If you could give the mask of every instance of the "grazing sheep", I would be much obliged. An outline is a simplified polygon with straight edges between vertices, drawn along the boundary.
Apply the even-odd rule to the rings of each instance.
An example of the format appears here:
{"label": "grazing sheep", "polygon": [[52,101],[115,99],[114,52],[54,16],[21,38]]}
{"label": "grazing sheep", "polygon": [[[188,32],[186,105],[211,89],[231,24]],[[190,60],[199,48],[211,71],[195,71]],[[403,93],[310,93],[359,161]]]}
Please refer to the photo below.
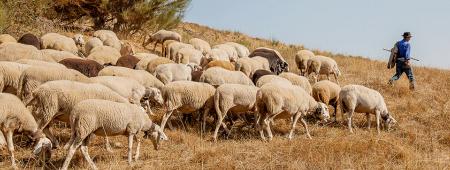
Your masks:
{"label": "grazing sheep", "polygon": [[85,159],[89,164],[92,169],[98,169],[89,155],[87,146],[89,141],[93,139],[94,135],[105,136],[114,136],[121,135],[128,136],[128,163],[131,164],[132,160],[132,154],[133,140],[136,139],[137,145],[134,159],[137,161],[139,157],[140,153],[141,138],[138,133],[142,131],[146,136],[150,136],[155,150],[159,149],[161,139],[162,140],[167,140],[167,136],[163,133],[161,128],[153,122],[147,114],[145,114],[141,107],[138,107],[134,105],[103,100],[90,99],[81,102],[76,105],[71,113],[71,125],[73,142],[70,143],[67,156],[61,169],[64,170],[68,169],[71,160],[77,148],[81,146],[81,151]]}
{"label": "grazing sheep", "polygon": [[17,94],[17,92],[20,76],[24,70],[25,70],[30,67],[30,65],[13,62],[0,61],[0,92],[8,92],[13,94]]}
{"label": "grazing sheep", "polygon": [[189,40],[189,44],[193,45],[194,48],[202,52],[203,56],[204,55],[209,51],[211,50],[211,47],[209,43],[204,40],[197,38],[193,38]]}
{"label": "grazing sheep", "polygon": [[193,63],[197,65],[201,65],[204,60],[206,60],[204,56],[201,51],[191,48],[187,47],[189,48],[183,48],[178,51],[175,57],[175,63],[181,63],[186,64]]}
{"label": "grazing sheep", "polygon": [[65,51],[61,51],[50,49],[42,49],[44,50],[40,50],[44,58],[51,58],[54,62],[58,62],[64,59],[72,58],[75,59],[80,59],[82,58],[70,52]]}
{"label": "grazing sheep", "polygon": [[273,49],[262,47],[260,47],[256,49],[248,56],[251,58],[256,56],[260,56],[263,57],[267,59],[269,63],[270,70],[278,75],[279,74],[282,72],[287,72],[289,71],[289,67],[288,64],[278,51]]}
{"label": "grazing sheep", "polygon": [[149,62],[154,59],[158,58],[159,56],[154,54],[146,53],[135,53],[137,54],[133,55],[139,59],[139,61],[136,65],[135,69],[140,70],[146,70]]}
{"label": "grazing sheep", "polygon": [[312,96],[316,101],[324,103],[327,105],[330,105],[334,107],[335,111],[333,115],[334,117],[334,121],[336,121],[336,114],[337,106],[339,98],[339,94],[341,89],[340,86],[330,81],[326,80],[323,80],[316,83],[312,86]]}
{"label": "grazing sheep", "polygon": [[92,49],[90,53],[87,57],[87,59],[90,59],[95,61],[102,65],[116,65],[117,61],[121,56],[120,52],[114,48],[109,46],[100,46],[93,49]]}
{"label": "grazing sheep", "polygon": [[268,70],[260,69],[261,70],[256,70],[253,75],[252,80],[253,83],[256,84],[258,80],[262,77],[266,75],[274,75],[276,74]]}
{"label": "grazing sheep", "polygon": [[239,58],[248,57],[250,53],[248,48],[243,45],[239,44],[240,43],[230,42],[226,42],[228,43],[224,43],[231,46],[235,48],[236,51]]}
{"label": "grazing sheep", "polygon": [[[279,76],[284,78],[288,80],[294,85],[296,85],[302,87],[307,93],[311,95],[312,93],[312,88],[310,83],[309,82],[308,78],[304,77],[305,76],[300,76],[296,74],[289,72],[284,72],[279,75]],[[328,104],[327,102],[326,104]]]}
{"label": "grazing sheep", "polygon": [[[153,42],[155,42],[153,50],[155,50],[158,43],[162,46],[165,41],[168,40],[174,40],[180,42],[181,42],[182,39],[181,35],[176,32],[172,31],[162,30],[160,30],[150,36],[148,40],[143,42],[143,47],[144,47]],[[160,50],[163,51],[163,49]]]}
{"label": "grazing sheep", "polygon": [[73,39],[57,33],[47,33],[40,38],[41,44],[41,49],[52,49],[61,51],[65,51],[70,52],[74,54],[80,54],[80,52]]}
{"label": "grazing sheep", "polygon": [[337,77],[341,74],[337,64],[336,61],[331,58],[323,56],[316,56],[314,57],[313,57],[308,60],[307,73],[309,75],[312,73],[316,73],[313,75],[314,81],[315,82],[319,81],[318,80],[318,76],[322,74],[322,75],[326,75],[328,80],[330,80],[329,75],[333,74],[338,85],[339,83]]}
{"label": "grazing sheep", "polygon": [[121,49],[122,44],[118,37],[117,36],[113,31],[107,30],[98,30],[93,33],[93,37],[99,38],[104,46],[108,46],[114,48],[118,51],[122,50]]}
{"label": "grazing sheep", "polygon": [[123,67],[113,66],[108,66],[101,70],[98,75],[101,76],[118,76],[127,77],[133,79],[137,81],[145,87],[148,88],[155,87],[159,89],[161,89],[164,85],[163,83],[154,76],[146,71],[142,70],[135,70]]}
{"label": "grazing sheep", "polygon": [[370,129],[370,114],[376,114],[377,130],[380,134],[380,118],[384,121],[384,125],[389,132],[391,126],[397,122],[388,111],[386,104],[385,104],[383,96],[377,91],[360,85],[347,85],[342,87],[339,95],[339,104],[343,114],[347,113],[348,127],[350,132],[353,133],[352,126],[352,117],[354,112],[362,113],[366,114],[367,123],[367,128]]}
{"label": "grazing sheep", "polygon": [[249,77],[252,77],[256,70],[270,70],[269,61],[265,58],[258,56],[257,56],[250,58],[246,57],[240,58],[236,61],[235,66],[236,64],[236,71],[241,71]]}
{"label": "grazing sheep", "polygon": [[86,44],[85,43],[84,50],[85,56],[88,56],[91,52],[91,50],[97,47],[102,46],[103,46],[103,42],[98,38],[94,37],[90,39],[89,40]]}
{"label": "grazing sheep", "polygon": [[178,64],[170,63],[168,64],[162,64],[156,67],[154,75],[164,84],[167,84],[174,81],[180,81],[184,80],[187,81],[191,81],[192,77],[191,73],[196,70],[198,70],[198,67],[194,65],[190,64],[187,65],[183,64]]}
{"label": "grazing sheep", "polygon": [[287,84],[292,85],[292,84],[288,79],[275,75],[267,75],[260,77],[257,81],[256,85],[257,87],[261,87],[266,84],[271,83],[276,83]]}
{"label": "grazing sheep", "polygon": [[42,61],[40,60],[23,59],[21,59],[16,61],[15,62],[23,64],[26,64],[32,66],[51,67],[66,68],[64,65],[58,63]]}
{"label": "grazing sheep", "polygon": [[180,41],[172,40],[167,40],[162,44],[162,48],[163,52],[162,50],[161,55],[164,57],[168,57],[168,53],[169,45],[175,42],[179,42]]}
{"label": "grazing sheep", "polygon": [[164,64],[174,63],[173,61],[167,58],[161,57],[157,57],[159,58],[152,59],[152,60],[148,62],[148,64],[146,68],[146,72],[147,71],[150,73],[154,73],[156,69],[159,65]]}
{"label": "grazing sheep", "polygon": [[11,94],[4,93],[0,93],[0,134],[2,138],[4,133],[6,136],[6,140],[11,160],[11,165],[14,169],[18,169],[15,162],[14,151],[14,147],[13,136],[14,132],[17,132],[25,134],[29,136],[34,140],[38,140],[35,148],[33,152],[34,154],[38,154],[44,148],[49,150],[51,148],[51,144],[38,128],[38,126],[34,118],[30,112],[20,100],[15,96]]}
{"label": "grazing sheep", "polygon": [[270,121],[276,118],[281,118],[290,119],[292,123],[288,138],[288,139],[292,139],[296,124],[299,118],[305,128],[307,137],[311,138],[306,122],[304,118],[307,114],[311,112],[322,120],[326,122],[329,117],[328,107],[324,103],[317,102],[305,91],[301,87],[288,84],[278,83],[270,83],[261,87],[258,91],[256,97],[256,114],[258,115],[257,122],[257,128],[262,139],[266,140],[262,128],[264,128],[270,140],[271,140],[273,136],[270,127]]}
{"label": "grazing sheep", "polygon": [[307,63],[309,59],[315,56],[314,53],[308,50],[301,50],[297,52],[295,56],[295,62],[300,72],[300,75],[305,76],[306,74],[307,67]]}
{"label": "grazing sheep", "polygon": [[209,84],[196,82],[186,81],[176,81],[170,83],[166,85],[162,88],[162,95],[166,105],[167,111],[164,115],[161,122],[161,129],[164,130],[165,125],[168,120],[173,113],[173,112],[180,113],[192,113],[197,111],[203,108],[203,122],[207,114],[213,108],[215,88]]}
{"label": "grazing sheep", "polygon": [[202,82],[210,84],[214,86],[218,86],[224,84],[239,84],[255,86],[252,82],[246,75],[239,71],[232,71],[224,69],[220,67],[213,67],[203,72],[203,73],[200,78],[200,82]]}
{"label": "grazing sheep", "polygon": [[127,56],[123,56],[118,59],[116,63],[116,66],[126,67],[128,68],[135,69],[136,65],[140,60],[136,57],[132,55],[125,55]]}
{"label": "grazing sheep", "polygon": [[249,111],[253,111],[255,106],[256,98],[256,94],[259,88],[252,86],[236,84],[224,84],[219,86],[216,90],[214,97],[214,104],[217,115],[216,125],[215,130],[213,136],[214,141],[217,141],[217,134],[219,129],[221,125],[227,130],[226,125],[222,122],[228,113],[228,112],[237,114],[242,113]]}
{"label": "grazing sheep", "polygon": [[220,67],[226,69],[226,70],[235,71],[235,65],[232,63],[228,61],[216,60],[210,62],[205,66],[205,70],[206,70],[210,68],[216,67]]}
{"label": "grazing sheep", "polygon": [[227,54],[229,60],[233,62],[237,61],[238,57],[238,54],[235,48],[233,48],[235,47],[228,44],[219,44],[214,46],[211,48],[216,49],[220,49],[224,50]]}
{"label": "grazing sheep", "polygon": [[6,42],[7,43],[2,43],[0,46],[0,60],[3,61],[15,61],[21,59],[30,59],[54,62],[54,60],[53,59],[43,55],[40,50],[31,45],[27,45],[18,43]]}
{"label": "grazing sheep", "polygon": [[184,48],[190,48],[194,49],[194,47],[192,45],[179,42],[174,42],[170,44],[169,44],[167,48],[167,56],[164,56],[172,60],[174,60],[178,51]]}
{"label": "grazing sheep", "polygon": [[93,60],[85,59],[67,58],[69,59],[64,59],[59,62],[61,64],[62,64],[67,67],[67,68],[76,70],[88,77],[96,77],[100,71],[101,70],[105,67],[104,66]]}
{"label": "grazing sheep", "polygon": [[31,45],[35,47],[39,50],[41,49],[40,40],[38,37],[33,34],[29,33],[23,35],[22,36],[18,41],[18,43],[24,44]]}
{"label": "grazing sheep", "polygon": [[223,49],[213,48],[215,49],[211,49],[205,56],[209,61],[220,60],[226,61],[230,61],[230,58],[227,52]]}
{"label": "grazing sheep", "polygon": [[17,41],[15,38],[8,34],[1,34],[0,37],[0,44],[7,42],[16,43]]}

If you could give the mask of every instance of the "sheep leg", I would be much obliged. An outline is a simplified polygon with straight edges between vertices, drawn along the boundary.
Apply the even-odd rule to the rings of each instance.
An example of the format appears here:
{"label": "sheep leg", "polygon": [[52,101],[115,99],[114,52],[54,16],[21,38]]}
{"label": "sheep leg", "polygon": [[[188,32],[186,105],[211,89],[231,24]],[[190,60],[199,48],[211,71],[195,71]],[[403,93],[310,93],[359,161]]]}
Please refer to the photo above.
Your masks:
{"label": "sheep leg", "polygon": [[132,150],[133,142],[134,134],[130,133],[132,134],[129,134],[128,139],[128,164],[131,165],[132,159]]}
{"label": "sheep leg", "polygon": [[337,84],[339,84],[339,82],[337,78],[337,76],[334,72],[334,77]]}
{"label": "sheep leg", "polygon": [[272,119],[265,119],[264,121],[265,125],[265,129],[268,136],[268,140],[270,141],[271,139],[272,141],[273,135],[270,128],[270,123]]}
{"label": "sheep leg", "polygon": [[[217,135],[220,127],[223,123],[222,122],[225,117],[225,115],[221,116],[223,115],[220,113],[221,112],[216,110],[217,116],[216,126],[214,132],[213,136],[214,142],[217,142]],[[224,123],[224,127],[226,126]]]}
{"label": "sheep leg", "polygon": [[166,112],[163,117],[161,122],[161,126],[162,132],[164,129],[165,125],[167,122],[169,118],[172,114],[174,111],[175,110],[171,110],[171,111]]}
{"label": "sheep leg", "polygon": [[263,125],[264,121],[265,118],[261,119],[261,116],[257,116],[257,118],[255,120],[255,124],[257,129],[258,129],[261,139],[264,141],[266,140],[263,130],[264,124]]}
{"label": "sheep leg", "polygon": [[8,151],[10,155],[11,161],[11,165],[14,169],[18,169],[17,168],[15,161],[14,150],[13,135],[13,131],[12,130],[8,130],[6,138],[8,147]]}
{"label": "sheep leg", "polygon": [[293,117],[291,128],[291,129],[289,133],[288,138],[290,141],[293,137],[293,134],[295,130],[296,124],[301,115],[301,113],[296,113]]}
{"label": "sheep leg", "polygon": [[349,113],[348,111],[347,118],[347,125],[349,129],[350,133],[353,133],[352,124],[352,116],[354,111],[352,109]]}
{"label": "sheep leg", "polygon": [[73,143],[71,144],[69,148],[68,153],[61,169],[62,170],[67,170],[69,165],[72,158],[75,153],[76,149],[82,144],[82,139],[78,138],[75,138]]}
{"label": "sheep leg", "polygon": [[366,113],[367,129],[370,130],[371,123],[370,120],[370,114],[368,113]]}
{"label": "sheep leg", "polygon": [[379,135],[380,133],[380,120],[381,114],[380,116],[380,111],[377,110],[376,113],[376,117],[377,129]]}
{"label": "sheep leg", "polygon": [[88,145],[90,140],[93,138],[93,134],[90,135],[83,141],[81,146],[80,149],[86,161],[88,162],[92,169],[97,169],[96,165],[95,164],[91,158],[88,152],[88,148],[87,145]]}
{"label": "sheep leg", "polygon": [[6,144],[6,140],[2,132],[0,130],[0,149]]}
{"label": "sheep leg", "polygon": [[141,139],[136,135],[134,135],[134,137],[137,142],[136,151],[134,159],[135,157],[135,161],[136,161],[139,159],[140,153]]}
{"label": "sheep leg", "polygon": [[205,109],[204,109],[202,117],[202,132],[206,132],[206,119],[210,110],[210,108],[208,107]]}
{"label": "sheep leg", "polygon": [[330,80],[330,78],[329,74],[325,75],[327,76],[327,80]]}
{"label": "sheep leg", "polygon": [[110,143],[108,136],[105,136],[105,149],[108,151],[106,152],[113,153]]}
{"label": "sheep leg", "polygon": [[303,117],[301,117],[300,120],[301,121],[303,126],[304,126],[306,133],[308,139],[312,139],[312,138],[309,132],[307,124]]}

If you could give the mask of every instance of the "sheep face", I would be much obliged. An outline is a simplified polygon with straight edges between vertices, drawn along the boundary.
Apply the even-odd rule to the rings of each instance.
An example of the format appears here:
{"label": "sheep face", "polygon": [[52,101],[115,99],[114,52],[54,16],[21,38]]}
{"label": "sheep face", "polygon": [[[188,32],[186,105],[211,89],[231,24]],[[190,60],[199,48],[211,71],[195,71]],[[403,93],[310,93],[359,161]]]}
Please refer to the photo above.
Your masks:
{"label": "sheep face", "polygon": [[387,131],[390,131],[390,128],[396,124],[398,122],[388,113],[384,116],[382,116],[383,122],[384,120],[384,125]]}
{"label": "sheep face", "polygon": [[79,34],[75,34],[73,38],[73,40],[74,40],[76,45],[78,45],[82,46],[86,43],[85,42],[83,38],[83,35]]}
{"label": "sheep face", "polygon": [[36,144],[32,152],[35,156],[39,156],[41,159],[45,160],[49,160],[51,157],[51,153],[52,145],[51,141],[47,138],[45,137],[41,137]]}
{"label": "sheep face", "polygon": [[169,139],[168,138],[158,125],[154,125],[150,130],[145,132],[145,136],[150,137],[151,140],[155,150],[158,150],[160,146],[160,141],[164,141]]}
{"label": "sheep face", "polygon": [[320,118],[321,121],[327,122],[330,117],[329,112],[329,110],[326,104],[319,102],[318,101],[318,105],[315,111],[315,115]]}
{"label": "sheep face", "polygon": [[146,93],[143,99],[146,100],[150,100],[155,101],[159,104],[161,105],[165,102],[164,101],[162,97],[161,91],[159,89],[155,88],[151,87],[153,88],[150,88],[146,89]]}

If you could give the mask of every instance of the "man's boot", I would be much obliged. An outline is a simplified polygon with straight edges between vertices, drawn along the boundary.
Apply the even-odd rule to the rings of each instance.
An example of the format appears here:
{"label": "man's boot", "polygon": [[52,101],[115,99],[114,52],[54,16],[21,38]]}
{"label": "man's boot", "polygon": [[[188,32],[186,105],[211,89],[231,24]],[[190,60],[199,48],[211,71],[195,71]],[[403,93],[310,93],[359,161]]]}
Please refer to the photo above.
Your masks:
{"label": "man's boot", "polygon": [[411,89],[409,90],[413,90],[411,91],[415,90],[415,81],[411,81],[410,84],[409,88]]}

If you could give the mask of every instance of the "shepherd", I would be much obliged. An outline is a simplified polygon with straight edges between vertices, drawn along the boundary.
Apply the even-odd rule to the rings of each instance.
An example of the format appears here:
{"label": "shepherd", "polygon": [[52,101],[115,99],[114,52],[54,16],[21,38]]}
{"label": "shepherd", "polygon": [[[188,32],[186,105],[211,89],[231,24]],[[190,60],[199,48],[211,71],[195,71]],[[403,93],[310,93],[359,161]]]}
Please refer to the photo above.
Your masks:
{"label": "shepherd", "polygon": [[411,60],[410,51],[411,53],[411,47],[409,41],[411,40],[412,36],[410,32],[404,32],[402,40],[397,42],[394,46],[391,51],[391,55],[388,64],[388,69],[390,69],[396,66],[396,72],[394,76],[389,80],[388,84],[392,86],[394,83],[394,81],[398,80],[404,72],[406,74],[409,80],[410,84],[409,89],[410,87],[410,91],[415,89],[415,80],[410,60]]}

